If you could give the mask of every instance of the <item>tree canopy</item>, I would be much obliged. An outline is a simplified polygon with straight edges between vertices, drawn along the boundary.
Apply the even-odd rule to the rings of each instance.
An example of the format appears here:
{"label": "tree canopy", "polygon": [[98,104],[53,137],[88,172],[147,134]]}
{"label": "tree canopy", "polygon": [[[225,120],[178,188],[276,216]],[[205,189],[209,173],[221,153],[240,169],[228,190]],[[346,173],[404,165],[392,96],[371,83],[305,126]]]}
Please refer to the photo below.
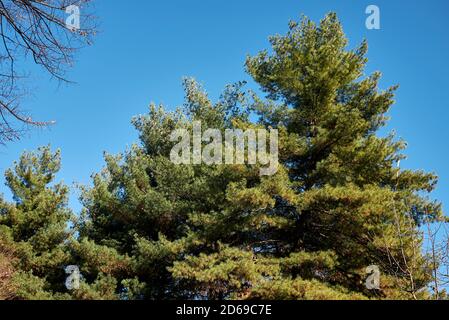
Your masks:
{"label": "tree canopy", "polygon": [[[243,82],[227,86],[218,101],[214,102],[194,79],[184,79],[185,102],[182,108],[170,113],[161,106],[151,105],[148,114],[135,117],[132,122],[140,134],[140,142],[119,155],[105,154],[106,168],[93,176],[93,185],[82,189],[81,200],[84,208],[80,216],[72,219],[71,230],[66,225],[73,215],[66,207],[67,188],[62,184],[50,185],[59,167],[59,154],[44,148],[36,154],[25,154],[14,169],[6,173],[8,184],[14,194],[14,203],[0,202],[0,227],[3,241],[13,248],[15,275],[11,278],[21,289],[16,292],[21,298],[124,299],[426,299],[433,293],[426,289],[433,280],[434,260],[423,252],[422,224],[445,221],[440,203],[429,200],[428,194],[436,187],[437,177],[426,172],[400,169],[397,164],[404,156],[405,142],[396,139],[393,133],[383,138],[376,133],[388,120],[386,114],[394,103],[395,86],[384,90],[379,89],[380,72],[365,76],[367,42],[351,50],[336,15],[331,12],[318,25],[307,18],[289,24],[288,34],[270,37],[271,48],[246,59],[246,69],[267,96],[261,97],[246,88]],[[260,176],[258,164],[174,164],[170,159],[170,151],[174,144],[169,133],[181,128],[191,131],[194,121],[201,121],[203,129],[277,129],[279,133],[279,168],[273,176]],[[80,288],[71,291],[63,288],[63,265],[78,265],[83,276]],[[374,290],[366,287],[366,267],[376,265],[381,273],[380,287]]]}

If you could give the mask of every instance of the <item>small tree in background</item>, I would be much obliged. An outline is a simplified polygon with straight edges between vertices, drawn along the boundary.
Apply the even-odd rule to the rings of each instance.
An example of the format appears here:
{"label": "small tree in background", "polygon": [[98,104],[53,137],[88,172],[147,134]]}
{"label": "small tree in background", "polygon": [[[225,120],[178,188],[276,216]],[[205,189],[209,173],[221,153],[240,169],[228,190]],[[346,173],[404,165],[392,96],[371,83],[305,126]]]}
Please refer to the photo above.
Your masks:
{"label": "small tree in background", "polygon": [[71,212],[67,207],[69,189],[61,183],[54,184],[55,175],[60,169],[60,152],[52,153],[49,147],[44,147],[35,152],[25,152],[13,168],[6,172],[6,183],[13,195],[14,202],[10,203],[3,200],[0,201],[0,248],[10,248],[10,257],[9,261],[15,272],[9,280],[14,286],[15,297],[19,299],[43,299],[62,298],[66,293],[64,268],[70,261],[70,253],[67,247],[67,241],[71,238],[71,234],[68,230],[68,223],[72,216]]}

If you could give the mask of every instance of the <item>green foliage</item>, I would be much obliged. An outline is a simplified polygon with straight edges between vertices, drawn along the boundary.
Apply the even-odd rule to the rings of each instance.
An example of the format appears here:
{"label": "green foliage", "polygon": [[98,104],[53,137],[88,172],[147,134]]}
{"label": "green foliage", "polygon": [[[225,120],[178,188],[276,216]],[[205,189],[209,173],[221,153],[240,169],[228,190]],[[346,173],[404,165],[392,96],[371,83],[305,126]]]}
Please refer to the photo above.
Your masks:
{"label": "green foliage", "polygon": [[52,153],[49,147],[44,147],[33,153],[24,153],[12,169],[6,171],[6,182],[13,195],[14,203],[8,203],[2,200],[0,202],[0,225],[2,246],[10,248],[14,253],[13,265],[17,271],[12,278],[18,299],[52,299],[54,294],[64,293],[64,266],[70,261],[70,254],[66,245],[71,236],[67,224],[72,215],[67,207],[68,189],[63,183],[53,184],[56,174],[60,168],[60,152]]}
{"label": "green foliage", "polygon": [[255,287],[251,292],[249,299],[287,300],[365,300],[368,299],[361,294],[355,293],[349,293],[347,289],[339,287],[332,287],[314,279],[312,280],[302,280],[300,277],[295,279],[280,279],[278,280],[266,281]]}
{"label": "green foliage", "polygon": [[[18,293],[21,298],[130,299],[393,299],[429,298],[425,289],[432,279],[431,259],[422,253],[423,237],[419,229],[424,222],[444,221],[440,205],[427,199],[427,194],[435,188],[437,177],[420,171],[400,170],[396,165],[404,156],[405,142],[395,140],[394,134],[381,138],[375,134],[387,121],[386,114],[393,104],[395,86],[383,91],[378,88],[380,73],[364,76],[367,47],[366,41],[352,51],[335,14],[329,14],[317,25],[305,17],[300,23],[291,22],[288,34],[271,37],[272,48],[246,60],[247,71],[266,93],[266,98],[243,90],[244,82],[228,86],[215,104],[194,79],[185,79],[185,105],[171,114],[152,104],[148,115],[136,116],[132,122],[139,132],[141,143],[116,156],[105,154],[106,165],[103,171],[93,176],[93,185],[82,189],[83,213],[75,221],[76,239],[71,238],[65,226],[71,214],[66,208],[67,188],[60,184],[49,187],[59,167],[59,156],[44,148],[37,154],[24,154],[15,169],[6,173],[8,183],[14,194],[15,204],[1,202],[0,229],[4,238],[14,249]],[[170,152],[174,144],[170,139],[171,131],[182,128],[192,131],[193,121],[201,121],[203,128],[229,129],[274,128],[279,130],[280,167],[275,175],[260,177],[258,165],[175,165],[170,160]],[[80,288],[69,293],[61,289],[64,282],[62,266],[69,263],[79,265],[83,277]],[[368,290],[365,285],[366,267],[371,265],[378,265],[381,272],[380,289]],[[251,121],[251,114],[259,115],[257,122]]]}
{"label": "green foliage", "polygon": [[[83,197],[87,216],[80,233],[98,243],[109,246],[132,259],[131,267],[116,281],[124,283],[134,280],[141,298],[178,298],[225,299],[229,298],[308,299],[403,298],[418,297],[420,289],[430,281],[429,260],[420,253],[422,238],[418,228],[422,222],[443,219],[439,205],[425,199],[422,194],[433,190],[437,177],[422,172],[400,171],[394,164],[405,157],[400,153],[406,145],[391,135],[381,139],[375,133],[387,120],[385,114],[393,103],[394,87],[384,91],[378,90],[379,72],[363,79],[367,48],[365,41],[355,50],[347,50],[347,41],[335,14],[330,14],[317,25],[305,18],[299,23],[291,22],[288,35],[271,37],[272,50],[247,59],[247,71],[268,95],[266,99],[241,91],[243,83],[227,87],[221,99],[215,105],[194,79],[185,79],[186,101],[182,110],[167,114],[162,108],[151,107],[149,115],[135,118],[134,123],[140,134],[142,144],[117,157],[106,155],[106,169],[94,178],[94,187],[85,191]],[[236,128],[272,127],[279,130],[281,167],[273,177],[259,177],[256,166],[240,165],[173,165],[168,158],[173,145],[168,136],[176,128],[192,129],[192,121],[201,121],[203,126],[221,129]],[[381,290],[368,291],[364,284],[366,267],[375,264],[382,268]],[[259,114],[259,121],[256,125],[249,120],[250,111]],[[117,288],[118,295],[126,291],[123,285]]]}

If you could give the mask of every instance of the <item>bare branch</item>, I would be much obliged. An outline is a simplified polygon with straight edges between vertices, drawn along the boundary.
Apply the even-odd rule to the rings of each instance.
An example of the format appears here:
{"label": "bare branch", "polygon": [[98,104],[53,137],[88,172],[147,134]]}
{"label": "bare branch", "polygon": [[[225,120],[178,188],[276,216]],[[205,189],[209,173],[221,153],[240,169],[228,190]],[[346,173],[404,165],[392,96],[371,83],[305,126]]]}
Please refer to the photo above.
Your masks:
{"label": "bare branch", "polygon": [[[46,126],[52,124],[52,121],[46,122],[34,121],[31,116],[23,113],[20,103],[20,99],[25,94],[24,86],[20,80],[24,78],[23,74],[17,71],[17,65],[29,58],[36,64],[42,67],[51,77],[64,82],[70,82],[66,77],[66,70],[73,65],[75,52],[80,48],[91,43],[96,32],[95,17],[87,13],[91,5],[91,0],[0,0],[0,144],[20,138],[22,130],[17,128],[21,124],[27,126]],[[65,10],[74,5],[80,10],[79,21],[79,28],[75,28],[65,22],[70,15]]]}

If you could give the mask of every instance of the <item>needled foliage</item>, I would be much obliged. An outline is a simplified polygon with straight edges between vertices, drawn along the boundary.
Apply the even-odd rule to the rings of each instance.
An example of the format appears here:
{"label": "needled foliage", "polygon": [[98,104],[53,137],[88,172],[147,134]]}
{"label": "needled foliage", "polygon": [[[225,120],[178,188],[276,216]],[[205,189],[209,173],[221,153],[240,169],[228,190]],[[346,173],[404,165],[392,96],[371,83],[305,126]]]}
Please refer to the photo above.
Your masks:
{"label": "needled foliage", "polygon": [[[426,298],[425,287],[431,279],[429,260],[422,253],[421,223],[443,219],[440,207],[423,196],[434,189],[437,179],[433,174],[396,168],[406,144],[393,136],[380,137],[375,134],[387,121],[386,113],[393,104],[395,86],[383,91],[378,88],[380,73],[365,76],[367,42],[351,50],[335,14],[329,14],[318,25],[306,18],[298,23],[290,22],[288,34],[270,37],[272,48],[247,59],[246,66],[248,72],[266,93],[266,98],[243,90],[244,82],[229,86],[215,104],[192,78],[184,81],[186,96],[184,107],[172,113],[153,105],[148,115],[136,117],[133,122],[140,134],[141,144],[118,156],[106,155],[106,169],[94,177],[94,186],[84,190],[85,216],[81,224],[81,235],[97,243],[112,248],[129,259],[128,267],[117,279],[117,294],[146,299],[186,298],[191,299],[310,299]],[[194,121],[201,121],[202,128],[231,129],[274,128],[279,130],[280,165],[275,176],[260,177],[258,165],[174,165],[169,158],[173,142],[168,138],[173,130],[183,128],[191,131]],[[381,270],[381,288],[369,291],[365,286],[366,268],[376,264]],[[257,121],[251,121],[251,114],[258,114]]]}
{"label": "needled foliage", "polygon": [[[168,113],[162,106],[151,105],[148,115],[136,116],[132,121],[140,136],[140,142],[119,155],[105,154],[106,167],[93,177],[93,185],[82,189],[83,212],[75,221],[76,237],[69,240],[65,224],[71,213],[65,207],[67,189],[62,185],[50,185],[59,166],[59,157],[44,149],[38,154],[25,154],[15,168],[7,173],[7,181],[14,194],[14,203],[1,202],[0,226],[5,244],[12,248],[14,276],[5,276],[19,286],[17,292],[21,298],[46,298],[62,292],[61,266],[65,263],[79,265],[82,276],[80,287],[64,297],[81,299],[429,299],[428,288],[435,265],[423,252],[422,224],[445,220],[439,203],[428,200],[428,194],[436,187],[437,177],[426,172],[400,169],[397,164],[404,156],[405,142],[397,140],[393,134],[383,137],[376,134],[387,122],[386,114],[394,102],[395,86],[384,90],[379,89],[380,72],[365,76],[367,42],[351,49],[335,14],[330,13],[318,25],[304,17],[300,22],[291,22],[287,34],[270,37],[271,49],[246,59],[246,70],[260,87],[265,97],[244,89],[245,82],[227,86],[217,102],[213,102],[194,79],[184,79],[185,101],[183,108]],[[175,164],[169,159],[174,143],[169,137],[175,129],[184,129],[192,133],[196,121],[201,121],[202,132],[212,127],[224,134],[227,129],[277,129],[279,134],[279,163],[276,173],[270,176],[260,176],[261,164]],[[367,267],[374,265],[380,270],[380,287],[372,289],[365,285]]]}
{"label": "needled foliage", "polygon": [[10,189],[13,196],[13,203],[0,200],[0,248],[4,261],[6,256],[8,262],[2,264],[12,271],[7,274],[7,282],[13,292],[9,294],[18,299],[45,299],[62,298],[67,294],[64,284],[65,275],[64,267],[70,260],[70,254],[66,244],[71,235],[67,225],[72,214],[67,207],[69,189],[61,183],[54,184],[55,175],[60,169],[60,152],[53,153],[47,146],[35,152],[25,152],[11,170],[6,170],[6,184]]}

